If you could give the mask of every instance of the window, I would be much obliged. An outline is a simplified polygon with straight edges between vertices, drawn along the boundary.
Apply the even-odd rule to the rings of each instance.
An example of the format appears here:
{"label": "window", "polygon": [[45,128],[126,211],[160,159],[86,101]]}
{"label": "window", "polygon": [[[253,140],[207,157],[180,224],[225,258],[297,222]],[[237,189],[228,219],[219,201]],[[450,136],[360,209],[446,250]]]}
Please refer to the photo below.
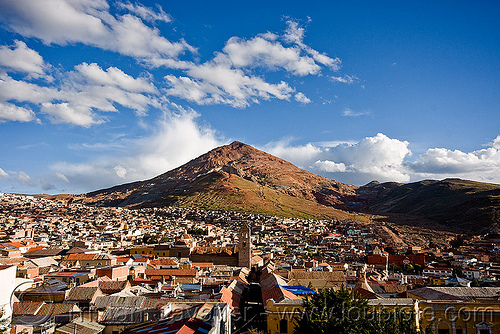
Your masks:
{"label": "window", "polygon": [[438,334],[450,334],[449,331],[449,329],[438,329]]}
{"label": "window", "polygon": [[490,334],[490,330],[488,329],[481,329],[479,332],[479,334]]}
{"label": "window", "polygon": [[463,334],[463,329],[456,329],[455,333],[458,334]]}
{"label": "window", "polygon": [[279,325],[280,333],[286,333],[288,332],[287,328],[288,323],[286,319],[281,319]]}

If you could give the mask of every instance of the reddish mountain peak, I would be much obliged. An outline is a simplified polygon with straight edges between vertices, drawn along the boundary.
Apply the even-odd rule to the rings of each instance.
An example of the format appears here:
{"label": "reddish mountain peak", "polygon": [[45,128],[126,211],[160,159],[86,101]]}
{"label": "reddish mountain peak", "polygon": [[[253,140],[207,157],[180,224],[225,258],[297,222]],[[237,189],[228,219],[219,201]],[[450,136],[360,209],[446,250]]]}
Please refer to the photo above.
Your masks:
{"label": "reddish mountain peak", "polygon": [[[356,187],[344,184],[322,177],[301,169],[286,161],[241,142],[236,141],[229,144],[216,148],[173,170],[149,180],[118,186],[88,194],[92,196],[98,194],[110,198],[117,198],[116,202],[120,205],[130,205],[165,197],[180,196],[208,191],[210,187],[215,190],[235,188],[230,192],[236,194],[244,187],[255,189],[261,189],[257,196],[264,196],[263,187],[273,192],[303,199],[330,206],[343,206],[341,197],[354,194]],[[234,185],[231,180],[244,180],[245,185]],[[206,182],[203,186],[199,186],[202,182]]]}
{"label": "reddish mountain peak", "polygon": [[[224,171],[233,174],[242,175],[243,171],[270,169],[275,171],[282,170],[282,171],[291,169],[298,170],[299,169],[292,164],[241,142],[235,141],[230,144],[218,147],[208,152],[180,167],[162,175],[159,177],[180,177],[189,178],[196,177],[202,174],[214,171]],[[300,170],[301,172],[307,172]]]}

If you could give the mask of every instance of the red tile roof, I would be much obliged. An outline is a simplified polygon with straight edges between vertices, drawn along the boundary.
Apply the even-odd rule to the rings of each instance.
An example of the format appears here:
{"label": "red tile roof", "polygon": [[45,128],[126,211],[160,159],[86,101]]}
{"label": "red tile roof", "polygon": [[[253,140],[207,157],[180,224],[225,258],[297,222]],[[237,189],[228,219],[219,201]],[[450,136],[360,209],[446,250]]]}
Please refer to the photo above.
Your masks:
{"label": "red tile roof", "polygon": [[79,253],[75,254],[70,254],[64,259],[67,261],[90,261],[94,259],[98,254],[90,254]]}
{"label": "red tile roof", "polygon": [[168,258],[158,258],[160,259],[155,259],[150,262],[151,265],[178,265],[178,262],[172,259]]}

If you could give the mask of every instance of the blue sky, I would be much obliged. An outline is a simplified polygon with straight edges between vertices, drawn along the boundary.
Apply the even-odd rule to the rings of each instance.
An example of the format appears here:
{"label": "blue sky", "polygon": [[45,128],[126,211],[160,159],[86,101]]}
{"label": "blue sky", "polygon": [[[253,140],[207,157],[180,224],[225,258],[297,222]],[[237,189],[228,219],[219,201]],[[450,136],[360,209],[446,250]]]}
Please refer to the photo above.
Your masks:
{"label": "blue sky", "polygon": [[500,96],[500,4],[496,1],[428,1],[414,2],[392,1],[293,1],[211,2],[205,1],[141,2],[93,0],[0,0],[0,185],[0,191],[31,193],[80,193],[127,182],[150,178],[176,167],[217,146],[239,140],[283,158],[307,170],[343,182],[361,185],[373,180],[406,182],[453,177],[500,183]]}

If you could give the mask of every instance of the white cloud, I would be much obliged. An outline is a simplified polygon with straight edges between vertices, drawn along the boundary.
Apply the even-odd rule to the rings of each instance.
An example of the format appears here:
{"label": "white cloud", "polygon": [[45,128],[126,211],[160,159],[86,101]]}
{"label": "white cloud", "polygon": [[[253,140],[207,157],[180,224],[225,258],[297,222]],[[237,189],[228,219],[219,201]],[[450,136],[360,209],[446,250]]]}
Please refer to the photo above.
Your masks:
{"label": "white cloud", "polygon": [[6,46],[0,46],[0,66],[16,72],[21,72],[30,74],[33,76],[38,76],[43,75],[47,66],[38,52],[27,47],[27,46],[24,42],[16,40],[13,48]]}
{"label": "white cloud", "polygon": [[11,121],[27,122],[36,120],[37,119],[34,112],[30,108],[19,107],[13,104],[6,102],[0,102],[0,122]]}
{"label": "white cloud", "polygon": [[109,4],[104,0],[48,0],[44,1],[32,0],[0,1],[0,20],[6,23],[9,28],[23,36],[37,38],[48,44],[65,45],[69,43],[81,43],[116,52],[145,60],[156,57],[170,57],[175,58],[184,51],[196,51],[184,41],[172,42],[161,36],[159,30],[145,25],[139,17],[142,17],[147,21],[162,19],[166,21],[166,14],[162,11],[156,13],[151,10],[141,6],[132,6],[128,9],[138,17],[130,14],[115,17],[109,13]]}
{"label": "white cloud", "polygon": [[353,111],[352,109],[348,108],[346,108],[342,113],[343,116],[348,117],[357,117],[371,114],[371,112],[369,111]]}
{"label": "white cloud", "polygon": [[412,162],[408,162],[408,167],[418,176],[423,177],[442,178],[451,176],[486,182],[500,182],[500,134],[490,145],[491,147],[470,152],[465,152],[458,150],[451,150],[444,148],[431,148],[421,155],[417,161]]}
{"label": "white cloud", "polygon": [[65,123],[79,125],[79,126],[88,127],[92,125],[99,124],[103,122],[103,120],[96,120],[90,108],[88,108],[81,106],[71,106],[67,103],[62,103],[54,104],[47,102],[42,104],[40,111],[48,116],[52,123],[57,124]]}
{"label": "white cloud", "polygon": [[164,118],[158,121],[156,127],[151,135],[143,138],[123,140],[128,150],[105,154],[93,160],[79,163],[58,162],[53,164],[51,168],[57,173],[65,174],[72,188],[84,191],[90,191],[127,182],[151,178],[175,168],[224,143],[217,138],[216,132],[209,127],[198,123],[197,119],[199,115],[193,111],[186,111],[179,107],[179,111],[173,112],[166,112]]}
{"label": "white cloud", "polygon": [[146,78],[135,78],[125,73],[121,70],[115,67],[110,67],[106,70],[103,69],[95,63],[88,64],[84,62],[82,64],[75,66],[75,69],[87,83],[96,85],[105,86],[109,85],[117,87],[130,92],[143,92],[154,93],[156,90],[155,86]]}
{"label": "white cloud", "polygon": [[301,54],[301,49],[295,46],[289,47],[284,47],[280,42],[266,40],[265,38],[258,36],[249,40],[245,40],[237,37],[233,37],[229,39],[223,49],[223,53],[216,54],[215,62],[219,63],[226,62],[230,62],[235,68],[252,67],[266,67],[272,69],[281,68],[295,75],[303,76],[310,74],[317,74],[321,68],[313,58]]}
{"label": "white cloud", "polygon": [[69,180],[68,179],[64,174],[60,173],[55,173],[55,174],[57,178],[62,180],[67,183],[69,183]]}
{"label": "white cloud", "polygon": [[2,1],[0,5],[0,18],[9,25],[11,29],[26,37],[33,37],[38,38],[48,44],[59,44],[64,45],[68,43],[80,42],[86,44],[93,44],[98,40],[103,40],[110,32],[109,28],[105,25],[101,18],[95,16],[96,13],[107,11],[109,7],[106,1],[91,0],[79,1],[48,0],[44,1],[27,0],[18,0],[14,1]]}
{"label": "white cloud", "polygon": [[410,161],[411,153],[408,142],[390,138],[380,133],[375,136],[356,141],[341,142],[337,141],[293,146],[290,139],[270,143],[263,149],[268,152],[291,162],[302,168],[339,181],[359,185],[365,184],[371,180],[404,182],[417,181],[423,179],[440,179],[453,177],[485,182],[500,183],[500,135],[488,144],[488,148],[467,152],[442,148],[431,148],[414,160]]}
{"label": "white cloud", "polygon": [[[179,60],[179,56],[188,51],[196,54],[196,49],[183,40],[172,42],[162,36],[159,29],[149,26],[145,22],[153,23],[157,21],[170,22],[172,18],[158,6],[155,10],[129,2],[116,4],[128,13],[121,15],[111,14],[108,3],[104,0],[48,0],[43,2],[32,0],[9,1],[0,2],[0,18],[9,28],[25,37],[37,38],[48,44],[62,45],[80,43],[134,57],[144,64],[154,67],[162,66],[182,71],[182,75],[169,74],[165,77],[167,85],[166,93],[201,105],[212,104],[227,104],[239,109],[261,101],[273,99],[290,100],[295,89],[284,81],[269,83],[259,70],[281,71],[295,76],[318,75],[324,67],[337,72],[341,63],[338,58],[332,58],[315,50],[304,43],[304,29],[294,20],[287,21],[287,30],[280,35],[269,32],[248,39],[231,37],[220,52],[216,52],[214,58],[203,63]],[[82,115],[82,110],[95,109],[103,111],[114,111],[113,101],[133,109],[139,114],[145,114],[145,97],[131,93],[153,93],[156,88],[145,78],[133,78],[113,66],[104,71],[96,64],[81,63],[74,70],[92,88],[100,85],[107,88],[91,92],[91,97],[71,92],[73,96],[78,94],[78,100],[61,99],[61,101],[46,100],[37,102],[57,104],[64,101],[74,113],[82,116],[79,125],[86,119],[88,126],[96,123],[96,117],[89,118],[86,110]],[[302,104],[311,101],[301,93],[297,93],[294,98]],[[36,61],[39,73],[43,59]],[[113,91],[110,87],[118,88],[129,93]],[[57,113],[52,119],[63,120]],[[67,120],[75,119],[69,116]]]}
{"label": "white cloud", "polygon": [[343,182],[358,184],[363,184],[375,179],[382,181],[396,181],[405,182],[410,180],[410,175],[404,163],[405,158],[412,154],[408,147],[408,142],[390,138],[380,133],[373,137],[367,137],[357,142],[330,143],[329,147],[310,143],[300,146],[292,146],[288,140],[270,144],[265,147],[267,151],[293,163],[300,167]]}
{"label": "white cloud", "polygon": [[341,60],[338,58],[332,58],[311,48],[310,46],[306,45],[303,41],[305,34],[305,29],[299,25],[299,23],[295,20],[287,20],[287,29],[284,36],[284,40],[290,43],[294,43],[311,56],[316,62],[328,67],[335,71],[340,70]]}
{"label": "white cloud", "polygon": [[322,171],[330,173],[341,172],[346,172],[347,170],[347,166],[343,163],[336,163],[332,161],[323,161],[319,160],[315,162],[313,166],[318,169]]}
{"label": "white cloud", "polygon": [[133,4],[129,2],[125,3],[118,3],[118,6],[129,11],[130,13],[134,14],[139,17],[145,21],[153,23],[157,21],[162,21],[167,23],[172,21],[172,17],[163,11],[163,9],[157,3],[157,12],[150,8],[141,5],[137,3]]}
{"label": "white cloud", "polygon": [[117,112],[116,104],[132,109],[137,115],[146,115],[149,106],[160,106],[156,98],[157,88],[145,77],[134,78],[114,66],[104,70],[96,64],[83,63],[76,66],[74,71],[61,73],[59,80],[44,86],[15,79],[5,74],[0,74],[0,120],[12,120],[27,121],[36,120],[35,114],[29,109],[16,106],[6,101],[28,102],[40,106],[40,111],[47,116],[52,123],[67,123],[87,127],[101,123],[105,120],[98,115],[96,111],[111,112]]}
{"label": "white cloud", "polygon": [[23,171],[19,171],[21,172],[16,173],[16,179],[20,182],[26,185],[27,185],[31,186],[35,184],[34,183],[30,176],[26,173]]}
{"label": "white cloud", "polygon": [[127,174],[127,170],[124,166],[118,165],[116,165],[113,169],[118,177],[122,179],[125,179]]}
{"label": "white cloud", "polygon": [[9,176],[10,175],[1,168],[0,169],[0,176],[1,178],[5,178]]}
{"label": "white cloud", "polygon": [[252,102],[257,104],[261,99],[268,100],[271,98],[277,98],[283,100],[289,100],[291,93],[295,90],[283,81],[277,84],[271,84],[259,77],[255,76],[247,76],[241,69],[234,69],[212,63],[208,63],[200,66],[195,66],[187,71],[190,77],[176,77],[168,74],[165,78],[170,86],[166,91],[168,95],[175,96],[194,102],[201,105],[210,104],[227,104],[237,108],[243,108],[247,106]]}
{"label": "white cloud", "polygon": [[329,76],[330,80],[334,82],[344,83],[347,84],[352,84],[354,83],[359,79],[355,76],[346,75],[342,76]]}
{"label": "white cloud", "polygon": [[296,94],[295,95],[295,100],[303,104],[307,104],[311,102],[311,100],[306,96],[303,93],[299,92]]}
{"label": "white cloud", "polygon": [[280,141],[268,143],[263,149],[263,150],[290,162],[301,168],[308,169],[311,164],[316,161],[322,158],[324,148],[320,147],[311,143],[307,143],[306,145],[295,146],[291,145],[293,138],[288,138]]}
{"label": "white cloud", "polygon": [[[281,36],[268,32],[249,39],[233,37],[228,40],[221,52],[217,52],[212,60],[200,64],[170,60],[154,60],[156,66],[162,65],[182,70],[185,74],[181,76],[167,75],[165,78],[169,86],[166,91],[168,95],[175,96],[201,105],[212,104],[226,104],[239,108],[243,108],[260,101],[275,98],[282,100],[290,100],[291,94],[296,90],[286,82],[270,83],[262,76],[255,73],[259,69],[271,71],[283,71],[287,74],[298,76],[318,75],[325,66],[336,72],[340,67],[340,60],[336,58],[331,58],[314,50],[303,42],[304,29],[294,21],[289,21],[287,31]],[[296,93],[295,100],[301,103],[309,103],[310,99],[302,93]]]}

